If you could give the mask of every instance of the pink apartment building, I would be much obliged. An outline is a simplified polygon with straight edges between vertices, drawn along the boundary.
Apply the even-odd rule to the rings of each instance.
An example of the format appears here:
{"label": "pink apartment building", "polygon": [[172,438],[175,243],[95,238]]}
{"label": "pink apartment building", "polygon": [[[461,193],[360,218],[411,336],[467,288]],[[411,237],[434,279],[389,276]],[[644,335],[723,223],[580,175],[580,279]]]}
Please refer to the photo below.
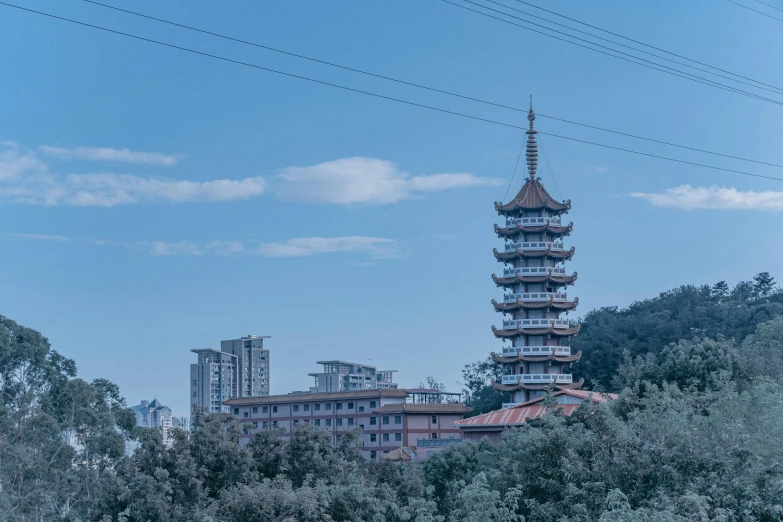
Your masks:
{"label": "pink apartment building", "polygon": [[371,389],[369,390],[320,393],[298,393],[283,395],[237,398],[224,401],[224,405],[229,407],[231,416],[249,425],[242,443],[248,443],[255,433],[264,429],[280,429],[280,438],[288,439],[292,430],[297,424],[308,424],[329,432],[335,445],[346,431],[361,427],[363,443],[362,454],[367,459],[378,460],[382,455],[403,447],[415,458],[424,458],[448,444],[461,441],[460,430],[451,424],[463,418],[471,409],[461,404],[425,403],[410,403],[412,396],[404,389]]}

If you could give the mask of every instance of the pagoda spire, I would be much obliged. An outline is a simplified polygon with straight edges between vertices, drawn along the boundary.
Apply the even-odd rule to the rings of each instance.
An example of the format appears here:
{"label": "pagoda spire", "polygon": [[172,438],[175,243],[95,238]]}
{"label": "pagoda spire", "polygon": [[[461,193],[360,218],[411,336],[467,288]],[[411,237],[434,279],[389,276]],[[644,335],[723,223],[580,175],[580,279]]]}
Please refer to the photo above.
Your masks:
{"label": "pagoda spire", "polygon": [[536,137],[537,132],[534,128],[535,114],[532,104],[532,93],[530,96],[530,106],[528,114],[529,126],[529,130],[525,132],[528,135],[526,147],[526,159],[529,175],[530,180],[536,179],[536,174],[538,162],[538,147]]}

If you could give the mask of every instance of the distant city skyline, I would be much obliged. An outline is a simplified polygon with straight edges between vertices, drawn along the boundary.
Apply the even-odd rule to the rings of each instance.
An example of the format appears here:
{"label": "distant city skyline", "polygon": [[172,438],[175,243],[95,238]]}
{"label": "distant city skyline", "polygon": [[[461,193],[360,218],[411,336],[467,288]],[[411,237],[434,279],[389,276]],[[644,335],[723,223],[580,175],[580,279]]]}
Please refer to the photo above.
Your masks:
{"label": "distant city skyline", "polygon": [[[321,86],[102,32],[4,7],[0,25],[0,52],[2,112],[0,128],[0,313],[46,333],[55,350],[75,360],[83,379],[106,378],[119,385],[128,402],[158,396],[179,415],[187,412],[192,350],[252,332],[272,336],[274,359],[269,394],[309,389],[314,362],[327,357],[398,370],[401,389],[433,377],[459,391],[462,368],[499,348],[489,326],[500,321],[490,302],[499,295],[490,275],[498,270],[495,201],[506,201],[522,187],[525,165],[514,168],[525,135],[521,131]],[[357,2],[342,10],[325,3],[235,1],[230,8],[203,1],[188,6],[137,0],[131,9],[154,16],[526,110],[530,93],[539,114],[782,165],[780,107],[616,60],[437,2]],[[781,224],[783,182],[703,169],[542,135],[539,174],[554,199],[572,199],[574,262],[580,280],[568,297],[579,297],[578,317],[602,306],[624,306],[682,284],[736,283],[764,270],[783,278],[783,248],[775,233]],[[779,23],[725,2],[614,2],[611,6],[552,0],[547,8],[773,85],[783,85],[783,69],[768,66],[783,54]],[[525,127],[526,115],[295,59],[79,2],[28,0],[26,7],[388,96]],[[540,118],[538,131],[782,178],[781,168],[702,154]]]}

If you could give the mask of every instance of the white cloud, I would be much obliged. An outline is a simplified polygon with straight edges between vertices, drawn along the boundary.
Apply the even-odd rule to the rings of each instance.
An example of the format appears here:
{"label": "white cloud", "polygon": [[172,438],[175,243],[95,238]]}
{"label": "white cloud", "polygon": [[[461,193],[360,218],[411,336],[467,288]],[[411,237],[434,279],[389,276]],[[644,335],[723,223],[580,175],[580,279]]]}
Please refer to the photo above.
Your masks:
{"label": "white cloud", "polygon": [[276,192],[284,199],[323,203],[346,204],[373,204],[378,205],[394,203],[415,196],[417,192],[430,192],[459,187],[484,186],[496,186],[502,183],[499,179],[478,177],[472,174],[460,173],[410,177],[407,173],[400,171],[394,163],[378,159],[362,157],[353,157],[323,163],[308,167],[288,167],[276,179]]}
{"label": "white cloud", "polygon": [[182,241],[170,243],[162,241],[155,241],[150,244],[149,251],[152,255],[165,256],[169,256],[182,254],[195,255],[200,255],[204,253],[201,247],[189,241]]}
{"label": "white cloud", "polygon": [[108,161],[170,166],[176,164],[179,160],[178,156],[156,152],[133,151],[127,148],[119,149],[104,147],[95,147],[79,146],[71,148],[48,146],[40,146],[40,150],[49,155],[65,160]]}
{"label": "white cloud", "polygon": [[677,208],[689,210],[698,209],[710,209],[733,210],[744,209],[774,211],[783,211],[783,191],[765,191],[761,192],[749,191],[740,191],[732,187],[728,188],[715,186],[703,187],[693,187],[689,185],[684,185],[668,189],[663,193],[633,193],[629,196],[647,200],[655,206]]}
{"label": "white cloud", "polygon": [[261,243],[255,251],[259,255],[269,257],[304,257],[322,253],[345,252],[358,252],[368,254],[377,258],[395,257],[397,253],[396,241],[391,239],[360,236],[328,238],[319,237],[297,238],[290,239],[284,242],[272,243]]}
{"label": "white cloud", "polygon": [[31,173],[41,173],[46,171],[46,164],[33,155],[29,153],[22,152],[17,143],[4,141],[0,142],[0,146],[5,147],[5,150],[0,150],[0,182],[6,182],[14,180],[18,178],[23,174]]}
{"label": "white cloud", "polygon": [[14,237],[26,239],[38,240],[47,241],[53,241],[62,242],[71,241],[71,238],[62,235],[46,234],[15,233],[11,233],[10,235]]}

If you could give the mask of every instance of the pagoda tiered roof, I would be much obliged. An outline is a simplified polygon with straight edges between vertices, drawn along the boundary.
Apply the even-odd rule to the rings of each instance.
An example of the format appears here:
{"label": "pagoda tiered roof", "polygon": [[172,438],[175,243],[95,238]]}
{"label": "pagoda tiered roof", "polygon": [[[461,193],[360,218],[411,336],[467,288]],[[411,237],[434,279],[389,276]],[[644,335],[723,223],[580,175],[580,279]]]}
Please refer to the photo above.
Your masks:
{"label": "pagoda tiered roof", "polygon": [[491,328],[495,336],[499,338],[511,338],[523,335],[554,335],[560,337],[568,337],[576,335],[580,331],[580,326],[578,323],[575,327],[565,328],[556,328],[551,326],[547,328],[523,328],[519,327],[515,329],[497,329],[494,325]]}
{"label": "pagoda tiered roof", "polygon": [[550,283],[555,283],[558,285],[569,285],[574,283],[577,278],[577,272],[575,272],[569,276],[561,276],[553,275],[550,273],[545,275],[523,276],[516,274],[510,277],[498,277],[494,274],[492,274],[492,278],[496,285],[501,286],[511,286],[519,284]]}
{"label": "pagoda tiered roof", "polygon": [[566,311],[575,309],[578,304],[578,297],[573,301],[562,301],[560,302],[551,300],[545,301],[524,301],[517,299],[513,302],[508,302],[500,303],[493,299],[492,298],[492,303],[496,311],[501,312],[510,312],[525,309],[545,309],[566,310]]}
{"label": "pagoda tiered roof", "polygon": [[508,252],[500,252],[496,249],[492,249],[497,260],[502,261],[509,261],[517,259],[546,257],[558,260],[568,260],[572,258],[575,252],[575,248],[572,246],[570,250],[565,251],[553,250],[549,249],[543,250],[524,250],[516,248],[514,251]]}
{"label": "pagoda tiered roof", "polygon": [[556,214],[566,213],[571,207],[571,200],[560,202],[556,201],[545,189],[538,178],[528,178],[525,183],[517,194],[510,202],[503,204],[496,202],[495,207],[498,213],[502,215],[515,215],[522,211],[547,209]]}
{"label": "pagoda tiered roof", "polygon": [[570,222],[567,226],[555,225],[549,225],[528,226],[516,224],[511,227],[501,227],[495,223],[494,230],[497,235],[502,238],[507,238],[516,236],[523,233],[541,233],[545,232],[557,237],[562,237],[567,236],[571,233],[573,226],[573,222]]}
{"label": "pagoda tiered roof", "polygon": [[584,379],[580,379],[577,383],[563,384],[548,383],[536,384],[532,384],[520,383],[508,385],[495,382],[492,385],[494,389],[503,392],[509,392],[527,390],[532,390],[541,391],[549,389],[550,387],[559,390],[573,390],[580,389],[584,383]]}
{"label": "pagoda tiered roof", "polygon": [[554,361],[564,363],[571,363],[578,362],[581,358],[582,353],[580,350],[577,354],[567,355],[557,355],[553,352],[546,355],[525,355],[519,354],[511,356],[505,356],[499,355],[493,352],[491,356],[493,360],[498,363],[511,363],[523,361],[524,362],[541,362]]}

